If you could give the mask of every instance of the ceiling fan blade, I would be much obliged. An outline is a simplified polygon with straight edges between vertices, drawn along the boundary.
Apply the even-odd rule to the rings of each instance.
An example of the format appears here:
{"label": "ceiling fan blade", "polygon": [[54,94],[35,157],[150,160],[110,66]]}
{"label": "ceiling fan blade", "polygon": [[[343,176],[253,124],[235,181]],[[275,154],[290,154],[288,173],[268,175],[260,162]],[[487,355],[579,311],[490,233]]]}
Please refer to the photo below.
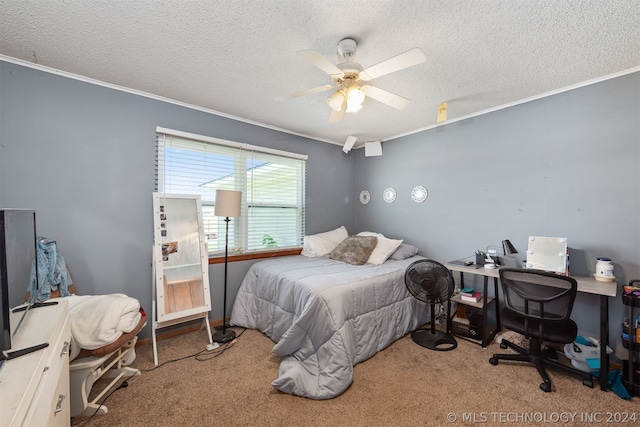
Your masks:
{"label": "ceiling fan blade", "polygon": [[424,53],[420,48],[415,48],[381,62],[377,64],[367,68],[359,73],[360,80],[367,81],[397,71],[425,62],[427,58]]}
{"label": "ceiling fan blade", "polygon": [[332,109],[331,114],[329,120],[330,123],[333,123],[341,121],[343,117],[346,110],[346,97],[343,102],[339,111],[336,111]]}
{"label": "ceiling fan blade", "polygon": [[322,70],[328,74],[334,76],[342,76],[343,72],[336,66],[323,56],[315,50],[310,49],[308,50],[302,50],[297,52],[297,54],[305,58],[314,65]]}
{"label": "ceiling fan blade", "polygon": [[361,88],[366,96],[388,105],[399,110],[401,110],[407,107],[411,101],[408,99],[379,88],[373,86],[367,85],[361,86]]}
{"label": "ceiling fan blade", "polygon": [[313,88],[295,92],[288,94],[279,96],[273,99],[278,102],[289,99],[294,98],[305,95],[317,93],[327,91],[335,87],[338,87],[339,85],[335,86],[329,85],[324,85],[317,87]]}

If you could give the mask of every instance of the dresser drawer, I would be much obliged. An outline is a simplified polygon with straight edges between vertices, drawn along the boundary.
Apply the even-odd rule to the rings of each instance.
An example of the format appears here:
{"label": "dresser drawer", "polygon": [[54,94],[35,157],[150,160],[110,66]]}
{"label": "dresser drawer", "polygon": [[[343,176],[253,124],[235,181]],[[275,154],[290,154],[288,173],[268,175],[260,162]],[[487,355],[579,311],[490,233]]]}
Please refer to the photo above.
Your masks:
{"label": "dresser drawer", "polygon": [[62,326],[62,332],[55,343],[51,343],[47,350],[45,367],[27,414],[25,421],[25,425],[42,426],[70,426],[69,379],[69,355],[71,334],[68,320],[65,316]]}

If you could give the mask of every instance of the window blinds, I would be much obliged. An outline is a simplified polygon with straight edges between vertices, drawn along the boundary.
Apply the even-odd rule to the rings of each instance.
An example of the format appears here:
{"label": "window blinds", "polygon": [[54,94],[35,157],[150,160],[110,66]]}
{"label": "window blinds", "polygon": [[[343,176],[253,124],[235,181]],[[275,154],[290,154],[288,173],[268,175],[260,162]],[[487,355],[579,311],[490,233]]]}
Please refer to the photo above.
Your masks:
{"label": "window blinds", "polygon": [[225,218],[214,216],[215,189],[242,191],[242,208],[240,218],[230,218],[229,229],[229,247],[231,253],[271,250],[302,246],[304,232],[304,215],[306,156],[244,144],[158,128],[157,133],[156,180],[156,191],[173,194],[201,195],[204,227],[210,254],[225,250]]}

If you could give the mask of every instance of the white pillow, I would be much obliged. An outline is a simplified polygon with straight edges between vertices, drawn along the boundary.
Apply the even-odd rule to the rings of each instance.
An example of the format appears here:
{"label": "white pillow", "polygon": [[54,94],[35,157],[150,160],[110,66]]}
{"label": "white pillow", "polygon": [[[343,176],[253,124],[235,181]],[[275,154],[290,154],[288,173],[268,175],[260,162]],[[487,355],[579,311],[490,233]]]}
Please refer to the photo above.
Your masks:
{"label": "white pillow", "polygon": [[342,226],[331,231],[305,236],[303,248],[301,255],[309,257],[321,257],[330,253],[345,239],[349,236],[346,227]]}
{"label": "white pillow", "polygon": [[367,262],[376,265],[380,265],[386,261],[396,250],[403,242],[403,240],[398,240],[390,239],[386,238],[383,234],[371,232],[362,232],[357,234],[360,236],[375,236],[379,239],[376,247],[370,256]]}

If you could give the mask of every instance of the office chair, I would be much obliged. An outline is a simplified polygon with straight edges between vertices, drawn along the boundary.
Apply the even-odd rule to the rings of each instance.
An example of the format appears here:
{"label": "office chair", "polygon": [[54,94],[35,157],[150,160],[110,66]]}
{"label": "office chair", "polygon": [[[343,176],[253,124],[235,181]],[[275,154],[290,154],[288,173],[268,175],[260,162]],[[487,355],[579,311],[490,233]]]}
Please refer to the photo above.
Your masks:
{"label": "office chair", "polygon": [[551,381],[546,370],[547,365],[582,378],[585,386],[593,387],[593,381],[590,373],[581,371],[553,360],[557,355],[553,349],[542,350],[544,342],[563,344],[572,343],[577,338],[577,324],[570,317],[577,291],[577,282],[573,278],[539,270],[502,268],[499,273],[504,295],[504,306],[500,313],[502,326],[524,335],[529,343],[529,351],[503,338],[500,345],[502,349],[511,348],[518,354],[495,354],[488,361],[494,366],[501,360],[533,362],[543,380],[539,387],[546,392],[550,392],[552,388]]}

